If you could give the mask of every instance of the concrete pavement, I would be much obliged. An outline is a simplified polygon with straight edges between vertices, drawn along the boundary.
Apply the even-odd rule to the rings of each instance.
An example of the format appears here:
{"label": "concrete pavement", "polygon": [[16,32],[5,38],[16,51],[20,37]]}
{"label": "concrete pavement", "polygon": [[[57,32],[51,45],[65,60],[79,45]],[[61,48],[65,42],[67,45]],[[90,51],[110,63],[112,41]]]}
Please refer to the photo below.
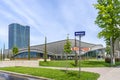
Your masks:
{"label": "concrete pavement", "polygon": [[[90,72],[99,73],[100,75],[99,79],[97,80],[120,80],[120,67],[100,67],[98,68],[81,68],[82,71],[86,71]],[[67,68],[53,67],[42,67],[41,65],[41,68],[47,68],[56,69],[60,69],[64,70]],[[79,70],[79,68],[68,68],[68,70]]]}
{"label": "concrete pavement", "polygon": [[120,80],[120,68],[111,68],[109,71],[108,69],[106,73],[104,73],[105,71],[105,69],[98,80]]}
{"label": "concrete pavement", "polygon": [[103,67],[105,68],[85,68],[87,69],[83,68],[82,71],[86,71],[98,73],[100,74],[100,76],[98,80],[120,80],[120,67],[115,67],[109,68]]}

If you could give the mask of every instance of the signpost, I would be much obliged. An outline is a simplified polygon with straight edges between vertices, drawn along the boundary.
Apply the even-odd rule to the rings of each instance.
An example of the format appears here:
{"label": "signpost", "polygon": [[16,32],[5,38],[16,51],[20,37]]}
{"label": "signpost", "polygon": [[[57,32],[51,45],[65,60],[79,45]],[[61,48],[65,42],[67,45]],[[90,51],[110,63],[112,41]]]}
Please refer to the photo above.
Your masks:
{"label": "signpost", "polygon": [[84,36],[85,35],[85,31],[78,31],[80,32],[75,32],[75,36]]}
{"label": "signpost", "polygon": [[75,32],[75,36],[79,36],[79,76],[80,78],[81,67],[80,69],[81,65],[80,63],[81,55],[81,37],[84,36],[85,36],[85,31],[77,31],[79,32]]}

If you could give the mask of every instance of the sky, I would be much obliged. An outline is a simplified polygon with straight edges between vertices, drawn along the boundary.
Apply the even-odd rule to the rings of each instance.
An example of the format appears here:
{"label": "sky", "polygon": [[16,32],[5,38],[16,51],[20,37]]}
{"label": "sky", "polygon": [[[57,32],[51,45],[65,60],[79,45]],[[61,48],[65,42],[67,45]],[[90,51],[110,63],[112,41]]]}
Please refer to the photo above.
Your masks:
{"label": "sky", "polygon": [[105,45],[105,43],[103,39],[99,39],[97,36],[97,34],[102,30],[95,24],[95,20],[97,16],[97,11],[94,7],[93,4],[97,3],[96,0],[0,0],[0,48],[3,48],[4,43],[5,45],[5,47],[8,48],[8,25],[12,23],[18,23],[25,26],[27,25],[30,26],[30,45],[33,45],[44,44],[45,35],[47,38],[47,43],[66,39],[68,33],[70,39],[74,39],[74,32],[79,31],[85,31],[85,36],[82,37],[82,41],[89,43],[98,44],[103,44],[104,47]]}

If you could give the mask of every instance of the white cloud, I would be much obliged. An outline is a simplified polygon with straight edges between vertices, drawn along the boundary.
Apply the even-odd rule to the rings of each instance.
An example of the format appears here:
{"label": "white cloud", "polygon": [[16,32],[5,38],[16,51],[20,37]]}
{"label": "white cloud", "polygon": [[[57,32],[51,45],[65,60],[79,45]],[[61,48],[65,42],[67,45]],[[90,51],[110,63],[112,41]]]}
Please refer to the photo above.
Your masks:
{"label": "white cloud", "polygon": [[[65,39],[67,34],[69,33],[71,35],[70,38],[74,38],[74,32],[80,30],[86,30],[86,34],[87,33],[84,39],[86,41],[90,38],[91,38],[90,42],[93,42],[98,43],[94,40],[98,40],[96,36],[99,30],[99,29],[94,23],[94,22],[96,15],[96,11],[93,7],[92,4],[96,2],[95,0],[83,1],[85,0],[63,0],[51,1],[33,0],[3,0],[4,5],[10,7],[8,8],[1,8],[0,11],[0,16],[6,16],[2,18],[1,17],[0,22],[2,19],[6,19],[8,18],[5,23],[1,23],[4,24],[8,25],[12,22],[16,22],[19,23],[23,25],[27,25],[31,26],[31,45],[43,43],[44,41],[44,37],[46,36],[48,37],[48,41],[52,42],[58,40]],[[0,27],[0,40],[2,36],[6,37],[2,40],[0,41],[7,40],[7,35],[2,33],[5,33],[1,31],[2,29],[1,25]],[[8,26],[4,26],[5,29],[2,31],[6,30]],[[53,5],[54,4],[56,5]],[[7,10],[8,9],[10,10]]]}

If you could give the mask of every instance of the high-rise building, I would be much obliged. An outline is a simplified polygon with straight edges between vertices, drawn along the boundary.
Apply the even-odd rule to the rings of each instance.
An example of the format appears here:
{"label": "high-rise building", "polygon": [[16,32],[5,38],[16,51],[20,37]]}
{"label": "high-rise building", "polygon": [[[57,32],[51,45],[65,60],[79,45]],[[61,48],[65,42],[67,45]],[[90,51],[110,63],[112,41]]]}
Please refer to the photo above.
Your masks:
{"label": "high-rise building", "polygon": [[24,26],[17,23],[13,23],[9,25],[9,35],[8,33],[9,37],[9,49],[11,49],[15,46],[19,48],[23,48],[28,47],[30,38],[30,27],[28,26]]}

